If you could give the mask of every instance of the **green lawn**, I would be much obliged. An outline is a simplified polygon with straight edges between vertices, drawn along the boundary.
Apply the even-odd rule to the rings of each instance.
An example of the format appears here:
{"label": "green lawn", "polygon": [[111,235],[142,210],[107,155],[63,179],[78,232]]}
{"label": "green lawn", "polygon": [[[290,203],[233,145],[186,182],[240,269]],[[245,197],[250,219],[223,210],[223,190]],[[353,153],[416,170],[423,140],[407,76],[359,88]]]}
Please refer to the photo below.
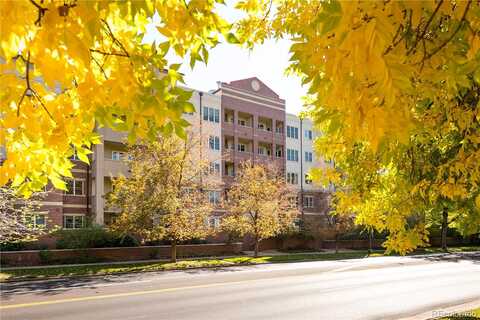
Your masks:
{"label": "green lawn", "polygon": [[226,267],[240,265],[308,261],[320,261],[362,258],[367,255],[367,251],[357,251],[353,252],[343,252],[336,254],[332,253],[306,254],[289,254],[274,256],[263,256],[256,258],[243,256],[239,257],[219,259],[207,259],[183,260],[176,263],[163,262],[128,264],[113,264],[82,266],[78,266],[47,268],[39,268],[4,270],[0,273],[0,281],[39,278],[90,275],[101,275],[128,272],[135,272],[158,271],[196,268],[211,267]]}
{"label": "green lawn", "polygon": [[[0,272],[0,281],[11,280],[34,279],[53,277],[78,276],[91,275],[101,275],[130,272],[140,272],[189,269],[193,268],[216,267],[225,267],[251,264],[277,263],[311,261],[326,261],[331,260],[354,259],[367,257],[367,250],[354,251],[334,253],[304,253],[263,256],[256,258],[244,256],[231,258],[217,259],[199,259],[183,260],[176,263],[164,262],[136,263],[114,264],[94,265],[46,268],[15,269],[11,270],[4,270]],[[479,251],[480,247],[457,247],[455,248],[450,248],[450,252]],[[438,252],[442,250],[435,248],[430,248],[414,253],[416,254],[428,254]],[[378,250],[372,253],[371,256],[382,256],[384,251]]]}

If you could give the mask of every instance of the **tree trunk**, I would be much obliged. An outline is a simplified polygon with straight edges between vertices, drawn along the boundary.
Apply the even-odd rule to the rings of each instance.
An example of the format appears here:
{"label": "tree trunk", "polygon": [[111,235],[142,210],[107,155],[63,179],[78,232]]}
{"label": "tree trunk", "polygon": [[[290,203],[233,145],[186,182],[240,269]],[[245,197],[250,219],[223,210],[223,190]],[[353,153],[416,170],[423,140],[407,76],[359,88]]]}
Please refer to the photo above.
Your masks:
{"label": "tree trunk", "polygon": [[255,237],[254,255],[255,258],[258,257],[259,249],[259,245],[260,241],[258,237]]}
{"label": "tree trunk", "polygon": [[442,223],[441,238],[441,242],[442,250],[446,252],[448,251],[447,244],[447,240],[448,220],[448,211],[446,207],[444,207],[442,214]]}
{"label": "tree trunk", "polygon": [[335,252],[337,255],[338,251],[338,233],[335,233]]}
{"label": "tree trunk", "polygon": [[177,244],[176,240],[173,240],[171,244],[171,261],[172,263],[176,263],[177,261]]}
{"label": "tree trunk", "polygon": [[373,248],[373,229],[369,231],[369,244],[368,255],[371,255]]}

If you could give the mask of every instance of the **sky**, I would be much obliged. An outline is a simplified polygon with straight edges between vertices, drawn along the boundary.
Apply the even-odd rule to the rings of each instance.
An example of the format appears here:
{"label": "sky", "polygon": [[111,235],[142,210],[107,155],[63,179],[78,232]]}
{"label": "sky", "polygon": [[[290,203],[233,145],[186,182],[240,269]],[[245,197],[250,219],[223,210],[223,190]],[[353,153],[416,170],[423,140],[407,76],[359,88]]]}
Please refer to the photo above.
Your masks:
{"label": "sky", "polygon": [[[209,52],[209,60],[207,66],[203,63],[197,62],[193,69],[190,68],[188,61],[182,65],[180,70],[185,76],[184,78],[187,86],[191,88],[203,91],[207,91],[218,88],[217,81],[227,82],[256,76],[281,97],[286,100],[286,106],[287,112],[296,114],[300,112],[302,108],[302,102],[301,97],[306,94],[306,87],[302,87],[300,79],[297,77],[285,75],[285,70],[288,65],[290,56],[289,52],[290,40],[284,40],[276,41],[270,40],[252,50],[244,49],[232,44],[219,44]],[[152,18],[153,22],[149,25],[144,41],[149,43],[153,40],[157,40],[161,42],[161,35],[154,26],[159,20],[157,15]],[[167,56],[170,63],[178,62],[178,58]]]}

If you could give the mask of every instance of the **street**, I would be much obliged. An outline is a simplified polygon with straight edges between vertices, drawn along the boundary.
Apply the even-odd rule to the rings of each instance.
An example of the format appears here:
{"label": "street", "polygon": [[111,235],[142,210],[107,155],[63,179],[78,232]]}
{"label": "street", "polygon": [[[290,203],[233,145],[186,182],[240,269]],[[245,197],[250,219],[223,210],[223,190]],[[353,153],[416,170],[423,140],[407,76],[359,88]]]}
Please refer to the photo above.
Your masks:
{"label": "street", "polygon": [[163,272],[55,280],[6,283],[2,284],[0,319],[5,320],[46,319],[50,320],[141,319],[402,319],[470,302],[480,304],[480,252],[475,253],[406,257],[380,257],[352,260],[292,263],[222,268],[218,269]]}

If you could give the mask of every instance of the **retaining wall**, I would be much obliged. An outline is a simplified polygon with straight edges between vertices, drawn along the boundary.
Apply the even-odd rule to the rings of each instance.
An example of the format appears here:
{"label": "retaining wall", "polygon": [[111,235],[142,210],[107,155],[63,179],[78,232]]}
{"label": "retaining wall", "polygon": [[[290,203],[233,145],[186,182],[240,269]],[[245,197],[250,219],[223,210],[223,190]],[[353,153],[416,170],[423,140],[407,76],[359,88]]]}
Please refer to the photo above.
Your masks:
{"label": "retaining wall", "polygon": [[[0,265],[5,267],[8,266],[33,266],[53,264],[85,263],[100,262],[109,262],[128,261],[170,258],[171,246],[164,246],[101,248],[77,249],[68,249],[13,251],[0,252]],[[177,245],[177,257],[195,257],[210,256],[237,255],[241,253],[242,249],[242,243],[235,243],[229,244],[222,243],[218,244],[180,245]]]}

